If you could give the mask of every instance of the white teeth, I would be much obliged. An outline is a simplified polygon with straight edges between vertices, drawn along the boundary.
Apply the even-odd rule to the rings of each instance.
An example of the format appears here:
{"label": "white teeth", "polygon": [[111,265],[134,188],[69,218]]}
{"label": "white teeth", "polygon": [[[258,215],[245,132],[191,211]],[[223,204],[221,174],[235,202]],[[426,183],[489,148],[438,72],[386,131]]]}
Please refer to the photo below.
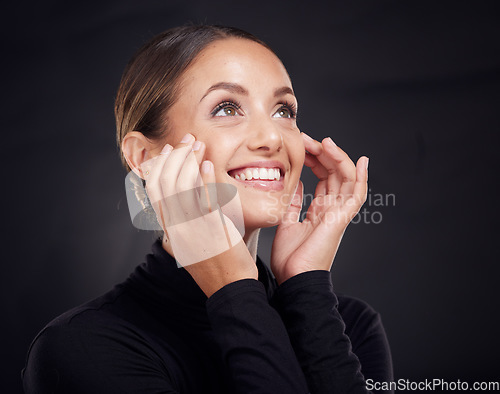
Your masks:
{"label": "white teeth", "polygon": [[279,168],[247,168],[236,174],[234,174],[233,177],[238,180],[253,180],[251,179],[258,180],[258,179],[265,180],[280,180],[281,177]]}
{"label": "white teeth", "polygon": [[251,180],[252,178],[253,173],[252,172],[250,169],[247,169],[245,172],[246,178],[247,180]]}

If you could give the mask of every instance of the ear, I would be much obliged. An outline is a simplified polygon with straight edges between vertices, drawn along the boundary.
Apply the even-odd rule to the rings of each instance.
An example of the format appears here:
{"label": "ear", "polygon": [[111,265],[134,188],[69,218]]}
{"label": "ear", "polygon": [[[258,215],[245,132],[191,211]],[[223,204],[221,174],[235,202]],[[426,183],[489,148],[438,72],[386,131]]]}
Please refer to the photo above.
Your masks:
{"label": "ear", "polygon": [[141,133],[136,131],[131,131],[124,136],[121,147],[124,157],[128,165],[135,174],[144,179],[144,176],[141,169],[141,164],[152,157],[151,152],[155,147],[151,141]]}

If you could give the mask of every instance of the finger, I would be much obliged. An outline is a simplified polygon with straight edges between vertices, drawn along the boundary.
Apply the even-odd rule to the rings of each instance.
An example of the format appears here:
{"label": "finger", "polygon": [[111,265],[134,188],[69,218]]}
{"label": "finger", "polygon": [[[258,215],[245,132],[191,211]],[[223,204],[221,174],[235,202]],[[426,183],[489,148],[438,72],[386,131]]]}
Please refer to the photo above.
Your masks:
{"label": "finger", "polygon": [[356,172],[355,165],[346,153],[341,149],[329,138],[326,138],[322,140],[323,152],[316,157],[322,165],[325,167],[328,173],[328,178],[327,193],[332,195],[337,194],[345,196],[350,196],[353,191],[354,183],[356,179]]}
{"label": "finger", "polygon": [[326,185],[327,187],[327,182],[325,181],[319,181],[317,185],[316,184],[315,192],[314,196],[316,197],[321,196],[327,194],[327,190]]}
{"label": "finger", "polygon": [[[336,164],[334,160],[328,158],[329,154],[325,152],[325,148],[323,144],[315,140],[303,133],[304,137],[304,144],[306,151],[306,155],[304,164],[310,167],[319,180],[325,182],[319,187],[323,194],[334,194],[339,193],[342,182],[342,180],[338,178]],[[331,139],[324,139],[323,142],[326,140],[332,143]]]}
{"label": "finger", "polygon": [[327,189],[326,189],[328,177],[328,173],[325,167],[320,163],[316,157],[307,152],[306,152],[304,164],[311,168],[312,172],[316,175],[319,180],[315,192],[315,196],[323,195],[327,193]]}
{"label": "finger", "polygon": [[356,181],[354,187],[353,193],[353,197],[355,198],[358,203],[360,208],[362,204],[366,201],[368,188],[368,166],[369,160],[367,156],[363,156],[358,159],[356,166]]}
{"label": "finger", "polygon": [[295,191],[294,195],[282,221],[283,224],[290,224],[297,223],[300,217],[300,213],[302,209],[303,195],[303,184],[300,180]]}
{"label": "finger", "polygon": [[143,163],[142,163],[141,167],[145,176],[146,184],[146,188],[148,195],[148,197],[152,203],[156,202],[162,198],[162,194],[161,190],[160,179],[166,162],[173,148],[170,144],[166,144],[162,150],[160,154],[149,160]]}
{"label": "finger", "polygon": [[201,141],[195,141],[192,147],[192,151],[187,156],[184,164],[180,170],[176,186],[178,192],[181,192],[202,186],[202,180],[200,170],[200,165],[203,159],[205,152],[206,145]]}
{"label": "finger", "polygon": [[193,151],[188,154],[180,171],[179,174],[176,185],[176,190],[179,196],[179,201],[187,220],[200,216],[202,213],[200,205],[200,194],[203,184],[200,172],[200,164],[203,158],[205,151],[205,144],[200,141],[195,141],[192,147]]}
{"label": "finger", "polygon": [[180,223],[194,219],[202,215],[199,199],[200,193],[199,189],[202,184],[199,166],[205,152],[205,144],[200,141],[196,141],[192,135],[187,134],[176,147],[173,152],[168,164],[170,166],[168,176],[164,183],[164,191],[170,200],[171,196],[176,196],[177,208],[175,212],[175,223]]}
{"label": "finger", "polygon": [[160,178],[166,162],[173,148],[170,144],[166,144],[162,150],[160,155],[154,157],[141,165],[146,178],[146,189],[148,197],[157,215],[158,222],[163,229],[166,230],[167,222],[167,218],[162,205],[163,194],[160,182]]}
{"label": "finger", "polygon": [[[184,137],[173,149],[165,162],[159,178],[159,182],[161,186],[161,194],[163,211],[168,212],[168,225],[173,225],[184,222],[199,214],[196,210],[191,204],[188,209],[182,206],[186,204],[186,195],[179,196],[179,192],[177,189],[177,181],[180,175],[181,170],[185,164],[186,160],[193,153],[192,146],[195,140],[194,136],[188,133]],[[191,161],[196,161],[192,155]]]}
{"label": "finger", "polygon": [[[198,168],[194,155],[189,155],[186,159],[182,170],[179,176],[179,181],[176,187],[177,192],[176,195],[178,198],[180,209],[185,220],[190,220],[198,217],[202,215],[200,203],[200,196],[202,184]],[[183,173],[187,172],[191,173],[192,171],[187,169],[188,167],[192,167],[195,166],[197,174],[189,178],[183,175]]]}
{"label": "finger", "polygon": [[198,197],[198,205],[200,205],[199,200],[204,188],[203,175],[201,171],[201,165],[204,160],[206,151],[206,144],[201,141],[196,141],[193,145],[193,151],[196,161],[196,165],[197,169],[192,170],[196,172],[196,180],[195,184]]}
{"label": "finger", "polygon": [[201,174],[203,185],[202,192],[200,196],[200,206],[202,212],[207,213],[214,211],[217,207],[217,196],[215,175],[213,163],[208,160],[204,160],[201,166]]}
{"label": "finger", "polygon": [[195,140],[193,135],[187,133],[184,137],[173,149],[168,158],[165,171],[163,171],[160,178],[164,196],[167,197],[177,193],[177,188],[176,188],[180,172],[187,158],[192,152],[192,146]]}
{"label": "finger", "polygon": [[317,158],[317,156],[313,155],[306,151],[304,163],[306,166],[310,167],[314,174],[321,180],[327,180],[328,176],[328,172],[325,167],[321,164]]}
{"label": "finger", "polygon": [[321,144],[320,142],[315,140],[304,132],[300,132],[303,138],[304,144],[306,151],[314,155],[317,155],[321,153],[322,149]]}

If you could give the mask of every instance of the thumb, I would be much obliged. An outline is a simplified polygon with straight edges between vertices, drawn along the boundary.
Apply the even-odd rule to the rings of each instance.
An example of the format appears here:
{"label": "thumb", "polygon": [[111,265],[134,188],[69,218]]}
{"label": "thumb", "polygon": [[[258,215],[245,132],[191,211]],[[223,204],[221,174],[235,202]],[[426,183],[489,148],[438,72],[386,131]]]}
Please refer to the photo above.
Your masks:
{"label": "thumb", "polygon": [[297,223],[300,217],[300,213],[302,209],[303,195],[303,184],[299,179],[294,195],[288,208],[283,218],[282,224],[290,224]]}

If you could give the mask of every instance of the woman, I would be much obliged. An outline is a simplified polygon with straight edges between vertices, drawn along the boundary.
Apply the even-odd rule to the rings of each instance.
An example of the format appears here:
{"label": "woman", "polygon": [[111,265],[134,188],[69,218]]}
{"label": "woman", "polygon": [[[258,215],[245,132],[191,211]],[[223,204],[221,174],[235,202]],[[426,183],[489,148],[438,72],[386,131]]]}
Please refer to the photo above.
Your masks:
{"label": "woman", "polygon": [[[289,76],[280,60],[262,41],[238,29],[213,26],[188,26],[170,30],[154,38],[135,55],[124,72],[115,105],[119,145],[127,168],[145,180],[146,190],[164,234],[153,246],[153,254],[124,282],[106,294],[55,319],[35,338],[23,374],[25,392],[105,393],[343,393],[366,392],[365,379],[388,381],[392,379],[391,360],[386,337],[378,314],[362,301],[334,294],[329,272],[344,230],[366,198],[368,158],[362,156],[355,165],[329,137],[319,143],[299,131],[296,124],[297,103]],[[303,187],[299,179],[304,163],[320,178],[305,221],[299,222]],[[256,255],[259,228],[278,225],[271,255],[272,275]],[[234,209],[224,211],[225,190],[229,192]]]}

